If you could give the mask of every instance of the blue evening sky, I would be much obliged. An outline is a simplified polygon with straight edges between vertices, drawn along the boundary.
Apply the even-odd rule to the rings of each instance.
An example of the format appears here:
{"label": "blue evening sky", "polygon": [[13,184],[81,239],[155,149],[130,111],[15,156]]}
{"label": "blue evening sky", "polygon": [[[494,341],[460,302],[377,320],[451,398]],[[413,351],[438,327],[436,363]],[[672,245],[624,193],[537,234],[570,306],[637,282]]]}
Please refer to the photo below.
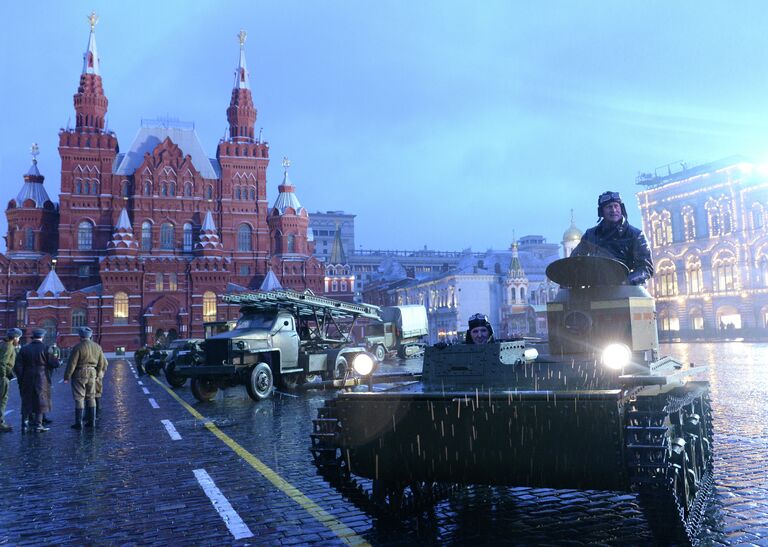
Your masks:
{"label": "blue evening sky", "polygon": [[[17,194],[30,161],[29,144],[40,143],[39,166],[49,193],[58,202],[60,160],[56,149],[58,129],[74,122],[72,96],[76,90],[88,36],[87,14],[95,9],[100,19],[96,36],[105,91],[109,100],[108,123],[125,151],[137,132],[141,118],[168,116],[194,122],[203,146],[211,157],[227,126],[226,115],[238,53],[237,31],[247,30],[247,60],[258,117],[257,124],[272,147],[267,189],[270,203],[276,198],[284,154],[292,160],[291,176],[302,204],[310,211],[341,210],[356,214],[356,243],[365,248],[434,249],[445,250],[507,248],[515,235],[538,234],[559,243],[573,207],[577,225],[583,229],[595,223],[595,197],[605,189],[621,190],[629,204],[630,222],[640,225],[634,176],[671,162],[705,163],[738,153],[768,161],[768,10],[763,2],[667,1],[628,2],[406,1],[201,1],[40,1],[2,3],[0,43],[0,95],[3,113],[0,149],[0,198],[4,204]],[[7,233],[3,214],[0,233]]]}

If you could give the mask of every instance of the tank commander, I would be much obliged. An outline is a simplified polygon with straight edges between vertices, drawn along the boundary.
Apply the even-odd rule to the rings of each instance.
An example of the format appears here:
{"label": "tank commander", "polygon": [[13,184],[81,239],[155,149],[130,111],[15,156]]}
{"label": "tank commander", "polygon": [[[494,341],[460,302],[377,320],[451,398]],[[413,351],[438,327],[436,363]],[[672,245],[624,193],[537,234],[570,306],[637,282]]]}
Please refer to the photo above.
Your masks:
{"label": "tank commander", "polygon": [[95,406],[96,384],[97,377],[103,373],[107,366],[107,362],[101,347],[91,340],[92,330],[88,327],[81,327],[79,333],[81,340],[72,350],[64,377],[64,382],[68,383],[72,378],[72,390],[75,403],[75,422],[72,426],[73,429],[82,429],[83,425],[90,427],[95,426]]}
{"label": "tank commander", "polygon": [[650,248],[642,231],[628,223],[626,209],[618,192],[607,191],[598,196],[598,224],[586,231],[577,247],[573,251],[571,256],[599,256],[617,259],[626,265],[629,270],[627,281],[633,285],[640,285],[653,276],[654,271]]}
{"label": "tank commander", "polygon": [[480,313],[476,313],[469,318],[465,342],[468,344],[485,344],[493,341],[493,331],[490,323],[486,315]]}

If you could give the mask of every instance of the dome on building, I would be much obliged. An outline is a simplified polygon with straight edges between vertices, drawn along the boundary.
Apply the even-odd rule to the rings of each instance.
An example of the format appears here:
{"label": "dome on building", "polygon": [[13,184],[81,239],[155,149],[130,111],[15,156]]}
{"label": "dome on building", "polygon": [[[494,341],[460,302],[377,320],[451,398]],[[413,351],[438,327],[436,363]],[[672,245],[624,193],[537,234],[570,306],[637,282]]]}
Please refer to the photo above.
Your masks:
{"label": "dome on building", "polygon": [[575,225],[573,217],[573,210],[571,210],[571,223],[568,229],[564,232],[563,237],[563,242],[576,241],[580,241],[584,233]]}

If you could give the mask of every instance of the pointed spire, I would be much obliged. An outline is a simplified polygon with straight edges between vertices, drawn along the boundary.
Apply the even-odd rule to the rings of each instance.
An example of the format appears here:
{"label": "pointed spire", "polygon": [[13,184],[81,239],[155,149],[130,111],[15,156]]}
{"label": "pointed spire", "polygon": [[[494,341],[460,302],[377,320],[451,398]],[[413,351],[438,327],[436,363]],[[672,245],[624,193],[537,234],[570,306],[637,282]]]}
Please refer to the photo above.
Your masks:
{"label": "pointed spire", "polygon": [[523,269],[522,265],[519,259],[518,242],[514,241],[512,245],[512,257],[509,268],[507,274],[509,278],[514,279],[521,279],[525,278],[525,273]]}
{"label": "pointed spire", "polygon": [[66,291],[65,287],[56,273],[55,269],[51,269],[37,290],[38,296],[45,296],[48,292],[56,296]]}
{"label": "pointed spire", "polygon": [[91,74],[100,75],[99,65],[99,61],[96,44],[95,33],[95,26],[99,19],[94,11],[86,18],[89,20],[90,30],[88,45],[83,57],[84,58],[82,74]]}
{"label": "pointed spire", "polygon": [[283,288],[276,276],[270,268],[262,283],[259,290],[263,292],[270,292],[268,291],[283,289]]}
{"label": "pointed spire", "polygon": [[238,35],[240,43],[240,52],[238,68],[235,73],[235,77],[234,88],[239,89],[250,89],[250,85],[249,76],[246,64],[245,50],[244,46],[247,35],[245,31],[241,29]]}
{"label": "pointed spire", "polygon": [[87,49],[84,54],[83,69],[80,76],[80,82],[77,92],[74,96],[74,103],[76,114],[76,132],[92,132],[99,133],[104,130],[108,101],[103,91],[100,70],[100,63],[96,47],[95,34],[95,26],[98,19],[94,11],[88,17],[90,28],[90,34]]}
{"label": "pointed spire", "polygon": [[571,211],[571,222],[569,228],[565,231],[563,235],[563,239],[562,243],[574,242],[578,243],[583,235],[583,232],[575,225],[574,220],[574,213],[572,208]]}
{"label": "pointed spire", "polygon": [[34,207],[39,209],[44,207],[46,202],[52,202],[43,185],[45,177],[39,172],[36,159],[39,154],[39,148],[36,142],[31,146],[32,164],[27,172],[24,176],[24,183],[16,199],[17,206],[22,208],[27,200],[32,200],[34,203]]}
{"label": "pointed spire", "polygon": [[240,52],[238,66],[235,72],[235,78],[229,107],[226,112],[229,124],[230,138],[231,142],[238,142],[251,143],[255,142],[254,135],[254,127],[256,120],[257,112],[253,104],[248,70],[246,64],[244,44],[246,37],[245,31],[241,30],[237,37],[240,43]]}
{"label": "pointed spire", "polygon": [[288,170],[291,164],[290,160],[285,156],[282,163],[284,170],[283,182],[278,186],[279,194],[272,209],[277,211],[279,215],[283,215],[288,208],[292,208],[297,216],[303,208],[294,192],[295,188],[289,177]]}
{"label": "pointed spire", "polygon": [[212,252],[216,253],[222,251],[222,245],[220,242],[216,226],[211,212],[207,210],[200,233],[198,242],[195,246],[195,249],[206,254]]}
{"label": "pointed spire", "polygon": [[124,207],[120,214],[111,240],[107,245],[107,250],[110,254],[120,256],[134,256],[138,253],[139,247],[138,243],[135,238],[133,232],[127,212]]}
{"label": "pointed spire", "polygon": [[334,265],[342,265],[347,263],[346,255],[344,251],[343,244],[341,238],[341,229],[339,224],[337,222],[334,240],[330,257],[328,263]]}

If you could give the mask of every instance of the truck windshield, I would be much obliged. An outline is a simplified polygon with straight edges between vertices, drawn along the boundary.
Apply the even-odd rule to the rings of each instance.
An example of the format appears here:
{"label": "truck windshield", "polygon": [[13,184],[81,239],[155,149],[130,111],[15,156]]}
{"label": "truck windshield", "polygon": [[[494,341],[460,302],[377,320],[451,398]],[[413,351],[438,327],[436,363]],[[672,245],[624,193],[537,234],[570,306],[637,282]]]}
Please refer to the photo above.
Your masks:
{"label": "truck windshield", "polygon": [[275,320],[275,314],[255,313],[245,313],[240,317],[235,326],[235,330],[246,329],[270,329]]}

